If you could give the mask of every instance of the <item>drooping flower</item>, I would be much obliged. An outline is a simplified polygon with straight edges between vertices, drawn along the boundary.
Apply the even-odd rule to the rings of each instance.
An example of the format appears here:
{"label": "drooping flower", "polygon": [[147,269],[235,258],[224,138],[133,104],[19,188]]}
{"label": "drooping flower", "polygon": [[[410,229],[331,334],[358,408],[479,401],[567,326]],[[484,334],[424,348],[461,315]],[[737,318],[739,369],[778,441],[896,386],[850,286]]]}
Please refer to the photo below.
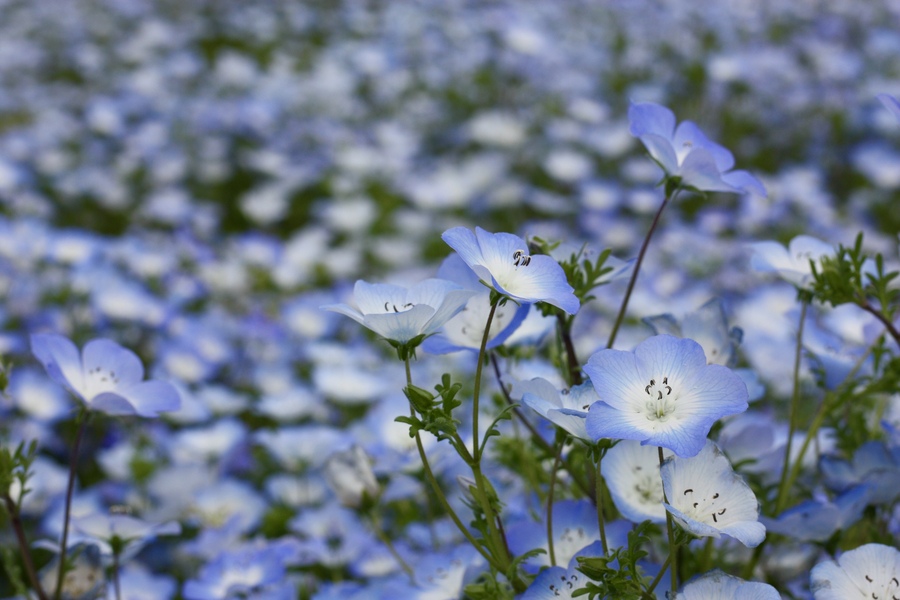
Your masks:
{"label": "drooping flower", "polygon": [[900,552],[895,548],[881,544],[871,543],[843,553],[835,562],[831,560],[820,563],[813,568],[810,574],[810,586],[816,600],[845,600],[853,598],[875,598],[887,600],[900,597]]}
{"label": "drooping flower", "polygon": [[373,499],[380,493],[380,487],[372,468],[371,459],[360,445],[355,445],[351,448],[333,453],[326,461],[324,467],[324,475],[328,483],[343,505],[358,508],[368,499]]}
{"label": "drooping flower", "polygon": [[692,340],[662,335],[649,338],[637,346],[633,352],[610,349],[601,350],[590,357],[585,369],[601,400],[591,405],[586,422],[587,432],[594,441],[601,438],[630,439],[670,449],[677,455],[688,457],[696,455],[704,446],[711,426],[722,417],[745,411],[748,405],[748,391],[742,380],[729,369],[720,365],[708,365],[702,347]]}
{"label": "drooping flower", "polygon": [[674,456],[666,459],[660,469],[666,500],[665,507],[686,530],[697,536],[719,538],[722,533],[732,537],[749,547],[755,547],[764,540],[766,528],[759,520],[759,504],[752,490],[740,476],[734,472],[729,461],[712,440],[707,442],[702,451],[696,456],[689,458]]}
{"label": "drooping flower", "polygon": [[139,358],[131,351],[108,339],[99,339],[88,342],[80,354],[76,346],[67,338],[54,334],[36,334],[31,336],[32,353],[44,366],[51,379],[67,388],[79,397],[89,410],[97,410],[113,415],[137,415],[145,417],[156,417],[161,412],[178,410],[181,404],[180,394],[171,383],[155,380],[143,381],[144,370]]}
{"label": "drooping flower", "polygon": [[482,281],[498,292],[520,303],[546,302],[570,314],[577,312],[580,304],[560,265],[547,255],[528,255],[528,246],[523,239],[508,233],[490,233],[477,226],[474,233],[465,227],[456,227],[442,233],[442,239],[453,248]]}
{"label": "drooping flower", "polygon": [[712,141],[691,121],[684,121],[676,127],[675,114],[666,107],[653,103],[632,103],[628,112],[631,133],[640,139],[652,157],[670,178],[678,178],[683,186],[700,191],[746,193],[752,192],[764,196],[766,192],[762,184],[746,171],[732,169],[734,165],[733,155],[724,147]]}
{"label": "drooping flower", "polygon": [[693,579],[685,585],[681,592],[676,594],[675,600],[780,600],[781,596],[775,588],[768,584],[757,582],[749,582],[727,574],[720,570],[716,569]]}
{"label": "drooping flower", "polygon": [[388,340],[403,344],[414,343],[435,332],[449,319],[461,310],[474,292],[466,290],[451,282],[439,279],[428,279],[408,288],[390,284],[372,284],[359,279],[354,286],[354,299],[358,308],[343,304],[324,305],[321,309],[344,314]]}

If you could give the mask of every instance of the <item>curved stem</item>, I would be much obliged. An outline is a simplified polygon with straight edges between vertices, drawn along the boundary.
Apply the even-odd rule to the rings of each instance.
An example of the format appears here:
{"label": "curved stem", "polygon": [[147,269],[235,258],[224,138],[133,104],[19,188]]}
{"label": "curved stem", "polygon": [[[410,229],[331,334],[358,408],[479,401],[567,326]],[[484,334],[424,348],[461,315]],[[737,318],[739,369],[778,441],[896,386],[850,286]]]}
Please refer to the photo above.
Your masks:
{"label": "curved stem", "polygon": [[[443,509],[449,516],[458,529],[472,546],[481,554],[490,565],[499,570],[500,566],[472,534],[462,522],[450,504],[443,492],[431,468],[422,442],[420,432],[415,432],[416,445],[426,479],[429,483]],[[408,357],[405,364],[407,384],[412,385],[411,371]],[[415,418],[415,411],[410,404],[410,414]]]}
{"label": "curved stem", "polygon": [[800,383],[799,378],[800,365],[802,357],[802,344],[804,327],[809,304],[804,300],[801,305],[800,320],[798,326],[793,373],[793,389],[789,412],[789,429],[786,443],[781,477],[775,504],[775,515],[779,514],[783,510],[786,499],[787,485],[793,438],[796,428],[796,415],[799,398]]}
{"label": "curved stem", "polygon": [[648,588],[645,592],[645,597],[655,598],[656,597],[651,595],[653,591],[657,586],[661,580],[666,570],[670,565],[671,559],[671,555],[667,556],[664,562],[661,566],[659,571],[654,579]]}
{"label": "curved stem", "polygon": [[558,311],[557,315],[558,327],[562,341],[566,351],[568,376],[567,380],[571,386],[582,384],[583,380],[581,373],[581,368],[574,346],[571,335],[571,325],[574,317],[567,317]]}
{"label": "curved stem", "polygon": [[473,458],[476,463],[480,462],[481,457],[479,435],[479,404],[481,383],[483,367],[485,359],[486,348],[492,323],[499,300],[498,296],[492,303],[488,316],[479,351],[474,381],[473,402],[473,415],[472,419],[473,423]]}
{"label": "curved stem", "polygon": [[60,600],[66,568],[65,562],[67,551],[68,531],[71,513],[71,508],[79,451],[86,429],[90,414],[87,408],[82,407],[77,420],[79,424],[70,459],[70,469],[64,508],[64,516],[59,555],[59,566],[54,596],[54,600]]}
{"label": "curved stem", "polygon": [[[678,567],[678,547],[675,540],[673,520],[671,513],[667,510],[666,515],[667,534],[669,543],[669,558],[671,562],[671,596],[674,598],[677,591]],[[658,446],[658,457],[661,468],[664,462],[663,448]],[[664,492],[664,502],[669,503],[668,497],[667,499]]]}
{"label": "curved stem", "polygon": [[13,530],[14,530],[27,576],[32,587],[38,596],[39,600],[47,600],[47,596],[41,585],[32,560],[30,549],[28,544],[20,514],[19,508],[8,493],[3,496],[4,504],[8,512]]}
{"label": "curved stem", "polygon": [[[542,437],[534,426],[522,413],[517,407],[512,412],[522,424],[530,433],[532,437],[532,441],[538,445],[550,455],[557,454],[552,446]],[[560,455],[560,461],[575,483],[586,496],[590,496],[591,492],[588,484],[579,476],[577,476],[566,457]],[[515,404],[511,397],[503,382],[496,354],[491,353],[490,357],[499,388],[508,405]]]}
{"label": "curved stem", "polygon": [[383,543],[397,563],[407,575],[412,582],[415,582],[413,570],[397,551],[390,537],[386,535],[382,529],[379,521],[373,513],[371,520],[372,529],[378,539]]}
{"label": "curved stem", "polygon": [[614,344],[618,331],[624,319],[628,304],[636,282],[641,266],[652,236],[659,222],[661,216],[670,199],[675,197],[678,193],[677,189],[671,196],[667,194],[655,215],[651,225],[639,251],[627,289],[611,332],[607,344],[606,348],[612,348]]}
{"label": "curved stem", "polygon": [[874,316],[884,325],[888,332],[898,345],[900,345],[900,332],[887,317],[880,311],[871,306],[868,302],[864,302],[857,305]]}

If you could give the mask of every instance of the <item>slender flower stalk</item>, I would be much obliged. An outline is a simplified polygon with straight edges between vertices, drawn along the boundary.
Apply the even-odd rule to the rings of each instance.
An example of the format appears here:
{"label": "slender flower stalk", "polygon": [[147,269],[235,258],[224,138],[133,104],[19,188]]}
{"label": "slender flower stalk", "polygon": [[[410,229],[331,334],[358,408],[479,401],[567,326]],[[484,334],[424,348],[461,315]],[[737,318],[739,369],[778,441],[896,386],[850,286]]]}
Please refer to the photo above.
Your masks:
{"label": "slender flower stalk", "polygon": [[556,566],[556,560],[553,533],[553,509],[555,486],[557,478],[557,474],[561,461],[562,452],[564,447],[567,436],[563,436],[560,440],[556,451],[553,466],[550,475],[550,482],[548,490],[547,507],[547,529],[548,551],[551,566]]}
{"label": "slender flower stalk", "polygon": [[801,304],[800,318],[798,326],[793,373],[793,388],[788,420],[788,436],[786,441],[782,472],[776,500],[776,515],[784,509],[787,498],[787,487],[793,436],[797,427],[796,420],[797,406],[799,402],[800,388],[800,381],[799,374],[802,355],[802,345],[804,326],[809,303],[804,300]]}
{"label": "slender flower stalk", "polygon": [[47,600],[47,596],[38,578],[31,555],[30,548],[28,544],[20,514],[19,507],[8,493],[3,496],[3,501],[9,515],[10,520],[17,539],[26,573],[32,587],[40,600]]}
{"label": "slender flower stalk", "polygon": [[91,412],[83,405],[76,420],[78,428],[71,455],[69,475],[65,500],[63,526],[59,554],[59,566],[54,596],[54,600],[60,600],[65,574],[69,524],[71,515],[71,506],[80,447],[84,436]]}
{"label": "slender flower stalk", "polygon": [[609,550],[605,528],[604,507],[603,503],[604,491],[603,477],[601,471],[601,466],[603,457],[605,451],[598,450],[598,454],[596,463],[595,484],[595,501],[597,513],[598,524],[603,551],[605,556],[609,554]]}
{"label": "slender flower stalk", "polygon": [[[671,596],[674,598],[677,591],[678,583],[678,547],[675,539],[673,522],[673,518],[670,512],[666,510],[666,517],[667,533],[669,544],[669,555],[668,560],[671,566]],[[665,459],[662,447],[658,447],[658,456],[660,468],[664,465]],[[666,496],[664,490],[664,502],[669,503],[670,501]]]}
{"label": "slender flower stalk", "polygon": [[658,225],[661,216],[668,203],[677,196],[681,188],[679,187],[672,192],[666,194],[660,206],[655,215],[647,234],[644,239],[632,271],[632,274],[630,279],[618,313],[612,329],[606,346],[608,349],[613,347],[619,329],[624,319],[629,302],[646,252],[653,234]]}

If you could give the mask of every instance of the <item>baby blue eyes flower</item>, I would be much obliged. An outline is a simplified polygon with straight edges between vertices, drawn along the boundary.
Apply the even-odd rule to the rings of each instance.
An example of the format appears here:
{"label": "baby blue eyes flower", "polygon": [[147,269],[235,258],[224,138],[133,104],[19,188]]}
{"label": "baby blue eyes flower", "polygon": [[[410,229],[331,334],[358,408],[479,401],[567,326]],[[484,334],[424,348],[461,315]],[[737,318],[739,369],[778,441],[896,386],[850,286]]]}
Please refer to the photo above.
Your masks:
{"label": "baby blue eyes flower", "polygon": [[844,553],[835,561],[830,560],[820,563],[813,568],[810,574],[810,588],[816,600],[844,600],[854,598],[879,599],[888,600],[900,598],[900,551],[892,547],[875,543],[869,543]]}
{"label": "baby blue eyes flower", "polygon": [[418,343],[427,336],[435,332],[463,308],[468,300],[474,293],[448,281],[437,279],[428,279],[409,288],[388,284],[373,284],[360,280],[354,285],[354,298],[358,309],[345,304],[325,305],[322,309],[339,313],[349,317],[386,339],[401,344]]}
{"label": "baby blue eyes flower", "polygon": [[770,585],[759,582],[749,582],[727,574],[720,570],[716,569],[692,580],[684,586],[683,590],[676,595],[676,600],[720,600],[726,598],[732,600],[780,600],[781,596],[775,588]]}
{"label": "baby blue eyes flower", "polygon": [[548,255],[528,255],[528,246],[522,238],[508,233],[490,233],[478,227],[473,232],[464,227],[456,227],[442,233],[442,239],[453,248],[482,281],[498,292],[520,303],[528,304],[538,302],[545,302],[559,308],[569,314],[578,312],[580,304],[560,265]]}
{"label": "baby blue eyes flower", "polygon": [[674,113],[666,107],[652,103],[632,103],[628,112],[631,133],[640,139],[652,157],[671,178],[678,178],[683,186],[700,191],[746,193],[753,192],[765,197],[766,191],[762,184],[748,172],[739,170],[733,171],[734,159],[730,151],[724,147],[708,139],[694,123],[686,120],[677,126]]}
{"label": "baby blue eyes flower", "polygon": [[703,449],[710,427],[720,418],[742,412],[748,408],[748,391],[740,377],[724,366],[708,364],[701,346],[692,340],[661,335],[649,338],[637,346],[633,352],[608,349],[593,354],[584,368],[601,399],[591,406],[586,421],[586,429],[591,438],[629,439],[670,449],[679,456],[692,457]]}
{"label": "baby blue eyes flower", "polygon": [[155,380],[143,381],[144,371],[139,358],[131,351],[110,340],[99,339],[88,342],[80,353],[75,345],[65,337],[54,334],[38,334],[31,336],[32,353],[44,366],[51,379],[69,389],[83,401],[88,409],[100,411],[112,415],[136,415],[144,417],[156,417],[161,412],[179,410],[182,398],[175,387],[169,383]]}

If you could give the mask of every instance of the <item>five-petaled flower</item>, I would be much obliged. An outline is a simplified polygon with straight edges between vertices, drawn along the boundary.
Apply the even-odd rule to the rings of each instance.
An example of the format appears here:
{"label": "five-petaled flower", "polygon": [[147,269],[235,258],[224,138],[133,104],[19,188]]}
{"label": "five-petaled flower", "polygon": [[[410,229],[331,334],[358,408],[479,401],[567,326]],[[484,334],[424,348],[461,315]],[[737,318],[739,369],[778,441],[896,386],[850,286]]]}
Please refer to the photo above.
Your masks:
{"label": "five-petaled flower", "polygon": [[74,343],[59,334],[36,334],[31,336],[31,349],[35,357],[43,363],[50,378],[67,388],[80,398],[88,409],[100,411],[113,415],[136,415],[144,417],[156,417],[161,412],[179,410],[181,403],[180,394],[171,383],[155,380],[143,381],[144,371],[140,360],[135,353],[108,339],[98,339],[88,342],[80,353]]}
{"label": "five-petaled flower", "polygon": [[490,233],[476,226],[475,233],[464,227],[456,227],[442,233],[442,239],[454,249],[483,282],[501,294],[521,303],[545,302],[559,308],[569,314],[578,312],[580,304],[560,265],[548,255],[529,255],[527,243],[521,238],[509,233]]}
{"label": "five-petaled flower", "polygon": [[631,352],[609,349],[601,350],[590,357],[585,369],[601,399],[591,406],[586,421],[587,432],[595,441],[601,438],[630,439],[670,449],[679,456],[694,456],[702,449],[711,426],[722,417],[742,412],[748,407],[748,391],[741,378],[725,366],[708,364],[701,346],[693,340],[661,335],[646,339]]}
{"label": "five-petaled flower", "polygon": [[754,176],[743,170],[731,170],[734,165],[733,155],[724,147],[712,141],[691,121],[684,121],[676,127],[675,114],[666,107],[652,103],[632,103],[628,112],[631,133],[640,139],[652,157],[661,167],[669,178],[678,178],[682,186],[700,191],[746,193],[752,192],[765,196],[765,188]]}
{"label": "five-petaled flower", "polygon": [[390,284],[374,284],[359,280],[354,286],[354,299],[359,309],[343,304],[325,305],[320,308],[348,316],[387,340],[402,344],[418,344],[427,336],[435,332],[463,308],[474,292],[442,279],[427,279],[408,288]]}
{"label": "five-petaled flower", "polygon": [[722,533],[738,540],[750,548],[760,544],[765,537],[765,526],[759,522],[759,504],[751,488],[732,468],[727,458],[712,441],[707,441],[702,451],[696,457],[686,458],[674,456],[667,459],[660,469],[665,496],[668,501],[664,504],[669,513],[688,531],[696,536],[719,538]]}

